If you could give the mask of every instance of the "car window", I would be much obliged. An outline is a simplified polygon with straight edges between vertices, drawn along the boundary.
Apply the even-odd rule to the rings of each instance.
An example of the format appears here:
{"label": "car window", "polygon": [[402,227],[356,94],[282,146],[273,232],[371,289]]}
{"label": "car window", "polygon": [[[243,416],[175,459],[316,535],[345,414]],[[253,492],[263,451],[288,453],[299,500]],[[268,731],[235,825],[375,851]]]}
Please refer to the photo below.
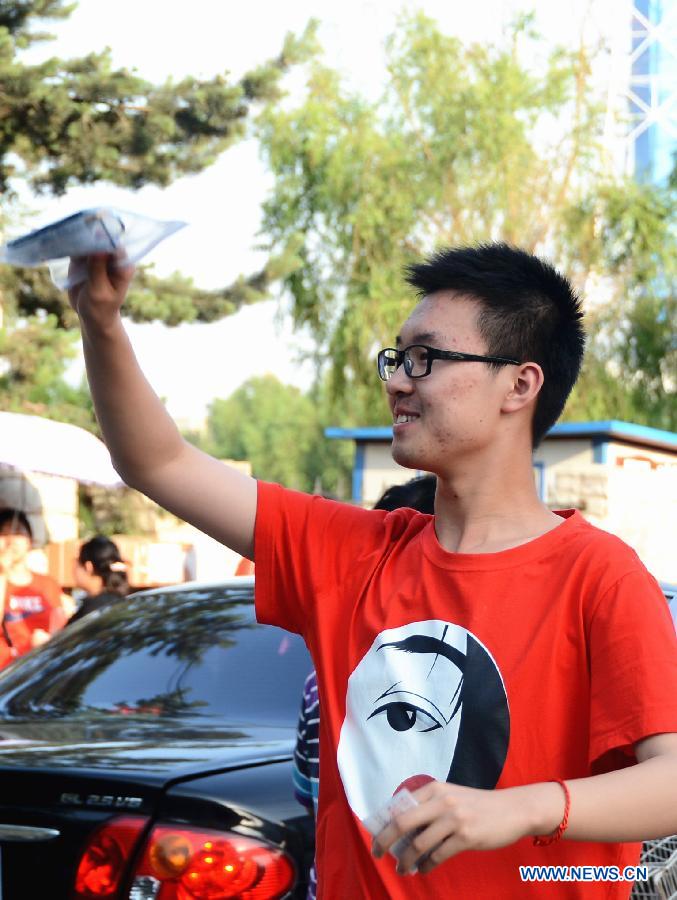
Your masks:
{"label": "car window", "polygon": [[0,714],[17,717],[72,716],[95,710],[113,715],[171,716],[185,717],[215,715],[233,722],[292,724],[297,716],[304,679],[313,666],[302,638],[277,628],[256,623],[250,591],[229,592],[210,590],[174,591],[131,598],[64,630],[38,651],[18,661],[0,676]]}

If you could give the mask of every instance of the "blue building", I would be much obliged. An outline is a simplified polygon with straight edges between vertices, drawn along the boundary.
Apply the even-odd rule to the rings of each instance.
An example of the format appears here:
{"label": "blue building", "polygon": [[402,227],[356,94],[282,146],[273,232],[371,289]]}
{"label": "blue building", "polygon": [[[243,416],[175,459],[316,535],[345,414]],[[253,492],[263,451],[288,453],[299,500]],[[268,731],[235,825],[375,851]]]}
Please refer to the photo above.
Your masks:
{"label": "blue building", "polygon": [[631,69],[628,99],[631,122],[630,138],[634,148],[634,173],[638,181],[660,184],[666,181],[675,164],[677,148],[677,0],[633,0],[630,55]]}

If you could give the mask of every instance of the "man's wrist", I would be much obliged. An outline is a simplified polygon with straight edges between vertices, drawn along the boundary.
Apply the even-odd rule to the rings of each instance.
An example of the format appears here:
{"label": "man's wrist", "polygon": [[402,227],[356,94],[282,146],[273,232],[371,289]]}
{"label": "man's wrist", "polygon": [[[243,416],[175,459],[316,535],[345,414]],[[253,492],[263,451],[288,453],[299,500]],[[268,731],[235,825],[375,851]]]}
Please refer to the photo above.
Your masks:
{"label": "man's wrist", "polygon": [[512,789],[520,794],[516,798],[523,815],[523,830],[524,836],[548,835],[554,832],[562,821],[565,809],[566,799],[563,789],[557,782],[540,782]]}
{"label": "man's wrist", "polygon": [[115,339],[125,333],[120,312],[112,316],[108,316],[101,318],[91,315],[84,316],[80,315],[80,324],[83,340],[96,342]]}

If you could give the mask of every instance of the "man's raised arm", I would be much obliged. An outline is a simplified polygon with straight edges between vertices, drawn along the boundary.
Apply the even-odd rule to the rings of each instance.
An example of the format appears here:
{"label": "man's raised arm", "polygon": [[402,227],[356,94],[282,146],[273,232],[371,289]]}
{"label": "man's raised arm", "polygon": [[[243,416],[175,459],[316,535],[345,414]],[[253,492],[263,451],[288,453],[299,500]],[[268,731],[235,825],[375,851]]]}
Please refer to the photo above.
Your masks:
{"label": "man's raised arm", "polygon": [[88,258],[88,279],[69,290],[69,299],[80,319],[86,368],[97,417],[114,464],[124,481],[175,514],[244,556],[253,558],[254,530],[257,491],[255,480],[207,455],[185,441],[140,368],[122,323],[121,309],[134,270],[117,268],[113,256],[97,255]]}

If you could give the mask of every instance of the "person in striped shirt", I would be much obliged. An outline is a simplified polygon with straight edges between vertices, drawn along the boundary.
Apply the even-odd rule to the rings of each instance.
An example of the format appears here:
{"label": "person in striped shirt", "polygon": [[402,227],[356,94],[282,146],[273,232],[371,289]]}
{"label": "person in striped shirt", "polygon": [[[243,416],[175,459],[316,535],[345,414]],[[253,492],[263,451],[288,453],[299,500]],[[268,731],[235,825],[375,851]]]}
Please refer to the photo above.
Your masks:
{"label": "person in striped shirt", "polygon": [[[314,669],[307,677],[304,685],[294,753],[293,777],[294,793],[297,800],[312,813],[316,822],[319,791],[319,704],[316,673]],[[307,900],[315,900],[317,882],[314,862],[309,872]]]}

